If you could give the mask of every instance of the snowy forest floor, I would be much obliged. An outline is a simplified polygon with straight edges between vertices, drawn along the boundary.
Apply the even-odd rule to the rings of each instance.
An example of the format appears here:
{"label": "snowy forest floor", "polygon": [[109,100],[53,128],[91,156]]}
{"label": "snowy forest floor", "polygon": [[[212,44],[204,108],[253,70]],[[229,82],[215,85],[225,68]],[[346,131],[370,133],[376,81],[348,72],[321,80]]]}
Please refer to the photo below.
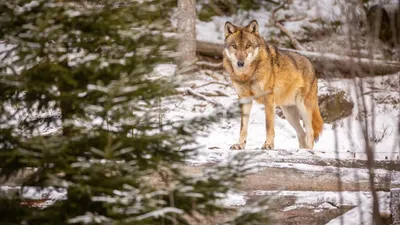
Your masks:
{"label": "snowy forest floor", "polygon": [[[275,117],[275,150],[262,151],[261,147],[265,140],[265,123],[263,106],[254,103],[250,117],[249,132],[246,149],[242,151],[233,151],[228,149],[239,138],[240,116],[230,119],[223,118],[208,127],[197,140],[199,145],[196,156],[188,160],[181,169],[194,176],[201,176],[203,169],[226,163],[236,154],[253,155],[258,169],[245,178],[239,192],[230,194],[223,203],[227,207],[237,210],[265,197],[269,199],[271,210],[271,224],[340,224],[341,219],[347,224],[371,224],[372,200],[368,181],[370,174],[366,166],[365,143],[363,133],[363,117],[369,122],[374,121],[375,127],[369,133],[369,138],[375,145],[375,183],[380,200],[381,215],[388,221],[389,211],[389,189],[400,187],[400,167],[399,124],[400,94],[399,89],[400,74],[358,79],[318,79],[319,95],[340,91],[344,91],[354,104],[351,114],[332,123],[325,123],[323,132],[313,151],[299,149],[295,131],[277,110]],[[238,108],[237,96],[226,73],[210,69],[202,69],[192,74],[183,75],[182,86],[178,89],[181,94],[164,98],[161,105],[164,119],[179,120],[212,114],[216,108],[211,102],[219,103],[224,109]],[[215,17],[209,22],[197,21],[197,40],[219,43],[223,42],[223,24],[228,20],[237,24],[245,24],[252,19],[257,19],[260,25],[260,33],[264,36],[280,33],[275,29],[267,26],[271,12],[260,10],[230,17]],[[322,19],[331,21],[344,17],[339,6],[333,6],[332,0],[312,1],[295,0],[295,10],[284,10],[284,14],[307,13],[307,20],[285,23],[286,28],[297,35],[304,32],[303,25],[317,29],[316,24],[310,21],[319,15]],[[65,192],[49,189],[40,191],[33,187],[26,187],[23,195],[31,206],[44,207],[54,202],[65,198]],[[348,46],[335,43],[331,39],[338,41],[337,36],[319,40],[320,48],[310,44],[317,42],[304,43],[307,50],[316,50],[322,52],[339,53]],[[0,192],[6,193],[20,191],[21,179],[32,171],[27,170],[0,187]],[[155,68],[153,76],[168,77],[175,76],[176,65],[164,64]],[[231,214],[226,214],[193,222],[193,224],[210,225],[226,220]],[[188,89],[200,94],[210,101],[201,100],[187,93]],[[44,135],[58,130],[54,127],[43,131]],[[160,180],[155,176],[148,178],[156,185]],[[359,96],[364,96],[367,103],[365,110]],[[361,84],[365,87],[363,93],[358,93],[357,89]],[[275,35],[282,42],[286,41],[284,37]]]}
{"label": "snowy forest floor", "polygon": [[[239,115],[231,119],[222,118],[202,131],[202,135],[197,138],[198,146],[197,155],[189,159],[181,169],[192,176],[201,176],[205,169],[228,162],[234,156],[239,154],[252,156],[257,169],[244,179],[239,192],[229,194],[223,204],[227,207],[237,210],[250,205],[255,201],[268,198],[271,209],[271,222],[279,224],[340,224],[340,217],[348,224],[360,224],[360,221],[371,222],[371,196],[369,182],[369,171],[366,166],[366,157],[359,120],[359,107],[356,103],[351,115],[331,123],[325,123],[323,133],[314,150],[299,149],[295,132],[285,119],[276,114],[275,136],[275,149],[263,151],[259,149],[265,140],[264,111],[261,105],[254,104],[250,117],[248,145],[244,151],[230,150],[229,146],[237,141],[240,127],[240,119]],[[379,141],[375,142],[375,184],[380,197],[381,216],[387,220],[389,213],[389,189],[400,187],[400,168],[398,139],[399,135],[397,128],[400,97],[393,83],[400,79],[400,74],[360,79],[356,82],[364,82],[369,103],[373,105],[376,115],[366,115],[368,119],[375,118],[376,131],[372,135],[382,136],[382,127],[388,130]],[[178,120],[213,114],[216,108],[212,102],[222,105],[227,111],[238,106],[237,97],[226,74],[221,71],[200,70],[192,74],[183,75],[182,87],[178,88],[179,94],[162,99],[161,110],[165,119]],[[45,190],[39,191],[32,187],[27,187],[23,195],[27,200],[26,204],[41,207],[47,206],[58,200],[65,198],[65,193],[54,190]],[[329,94],[332,88],[345,91],[353,102],[358,103],[352,79],[337,79],[327,80],[319,79],[319,94]],[[1,192],[19,191],[20,179],[30,173],[25,170],[25,174],[21,174],[1,187]],[[157,66],[155,73],[163,77],[173,75],[176,67],[172,63]],[[205,218],[201,221],[193,221],[193,224],[214,224],[229,217],[228,213],[211,218]],[[197,98],[185,92],[188,88],[205,96],[208,101]],[[156,186],[160,181],[158,176],[148,178]]]}
{"label": "snowy forest floor", "polygon": [[[265,126],[263,106],[255,104],[250,115],[249,134],[246,150],[239,151],[229,150],[229,147],[237,141],[240,127],[240,117],[229,119],[222,119],[208,128],[198,140],[200,147],[196,156],[188,160],[185,169],[189,174],[200,175],[202,170],[228,161],[236,154],[254,154],[253,158],[260,168],[247,177],[241,187],[242,193],[233,193],[227,199],[226,205],[230,207],[245,206],[261,196],[273,196],[274,223],[283,224],[324,224],[332,220],[330,224],[340,224],[340,218],[335,218],[346,212],[342,217],[350,224],[359,224],[360,219],[368,224],[371,214],[371,200],[369,182],[369,172],[366,166],[366,156],[360,123],[358,98],[353,81],[366,87],[362,96],[366,97],[369,107],[373,106],[375,114],[366,115],[367,120],[374,119],[376,130],[370,135],[380,135],[384,126],[386,131],[383,138],[375,143],[375,184],[381,198],[381,214],[386,219],[389,214],[389,190],[400,186],[400,169],[398,137],[399,105],[400,97],[396,86],[391,85],[391,81],[399,81],[400,74],[360,79],[343,79],[319,80],[319,94],[329,93],[333,89],[345,91],[355,104],[351,115],[324,126],[324,131],[314,150],[299,149],[295,132],[285,119],[276,114],[275,119],[275,150],[260,150],[265,138]],[[188,88],[207,96],[208,101],[200,100],[192,96],[175,97],[163,100],[163,109],[166,118],[179,120],[213,113],[215,109],[211,101],[229,108],[237,103],[237,97],[225,74],[221,72],[202,70],[190,76],[190,80],[182,90]],[[157,71],[171,71],[170,65],[162,65]],[[343,202],[339,203],[341,194]]]}
{"label": "snowy forest floor", "polygon": [[[312,151],[299,149],[295,131],[277,110],[275,117],[275,150],[262,151],[261,147],[265,140],[265,121],[263,105],[254,104],[250,115],[249,130],[246,149],[242,151],[233,151],[228,148],[238,140],[240,125],[240,115],[232,119],[223,118],[203,132],[204,136],[198,137],[199,148],[197,156],[187,161],[185,169],[189,174],[200,175],[203,169],[227,162],[236,154],[257,154],[254,159],[260,168],[245,179],[241,187],[242,193],[234,193],[226,199],[226,206],[240,209],[265,196],[271,196],[271,224],[342,224],[372,224],[372,214],[370,186],[368,182],[370,174],[366,164],[367,156],[365,151],[364,122],[375,125],[368,132],[368,138],[374,145],[375,167],[375,176],[374,183],[379,194],[381,215],[385,222],[389,225],[389,189],[400,187],[400,143],[399,139],[400,73],[390,75],[365,78],[347,79],[333,77],[318,80],[318,92],[320,96],[342,91],[355,104],[350,114],[333,122],[325,123],[322,135]],[[373,54],[373,58],[382,58],[382,46],[367,47],[370,40],[359,34],[361,49],[352,49],[351,38],[346,34],[346,30],[354,29],[343,25],[339,32],[326,35],[316,35],[325,27],[311,21],[317,17],[328,23],[339,20],[346,25],[344,8],[332,0],[317,1],[313,0],[305,1],[295,0],[293,5],[281,12],[281,16],[296,17],[305,14],[305,20],[285,22],[284,26],[300,40],[311,39],[302,45],[309,51],[349,55],[359,51]],[[225,108],[238,107],[237,96],[230,82],[228,74],[211,68],[203,68],[195,74],[187,75],[182,92],[188,88],[207,97],[207,101],[196,99],[193,95],[183,96],[180,100],[174,99],[163,100],[165,117],[171,119],[181,119],[210,114],[215,108],[210,102],[221,104]],[[268,40],[273,40],[283,47],[289,40],[275,28],[269,25],[272,11],[262,9],[257,11],[245,11],[232,16],[214,16],[210,22],[196,21],[197,40],[222,44],[224,39],[223,26],[227,20],[239,25],[245,25],[256,18],[260,26],[260,34]],[[194,224],[214,224],[218,221],[222,221],[230,215],[223,215]],[[167,77],[173,66],[163,65],[155,70]],[[303,27],[311,27],[314,32],[307,35],[307,30]]]}

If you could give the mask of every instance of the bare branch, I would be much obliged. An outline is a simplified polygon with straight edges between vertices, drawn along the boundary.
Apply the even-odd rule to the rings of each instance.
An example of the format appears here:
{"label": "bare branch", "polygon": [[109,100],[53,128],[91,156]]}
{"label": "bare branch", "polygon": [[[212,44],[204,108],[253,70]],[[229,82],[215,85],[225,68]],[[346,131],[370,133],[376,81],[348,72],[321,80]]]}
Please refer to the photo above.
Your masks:
{"label": "bare branch", "polygon": [[279,22],[276,18],[276,14],[279,10],[283,8],[286,3],[286,1],[273,10],[271,17],[272,22],[275,27],[279,29],[288,36],[292,44],[295,48],[295,49],[304,51],[306,50],[299,42],[295,37],[293,34],[293,33],[286,29],[286,27],[281,24],[285,22],[288,20],[279,20]]}
{"label": "bare branch", "polygon": [[198,61],[200,62],[196,62],[196,65],[208,68],[215,69],[221,69],[223,68],[223,64],[222,62],[218,63],[214,63],[203,61]]}
{"label": "bare branch", "polygon": [[282,31],[282,32],[286,34],[295,48],[295,49],[299,50],[304,51],[306,50],[294,36],[293,33],[286,29],[280,22],[277,22],[273,25],[276,27]]}
{"label": "bare branch", "polygon": [[196,92],[191,88],[186,88],[182,91],[178,91],[180,90],[177,91],[185,94],[188,94],[194,96],[194,97],[212,104],[214,106],[219,106],[219,107],[223,105],[219,103],[214,101],[206,96],[202,94]]}
{"label": "bare branch", "polygon": [[281,3],[271,0],[264,0],[266,1],[276,5],[279,5]]}
{"label": "bare branch", "polygon": [[209,0],[209,3],[208,4],[213,11],[219,16],[225,16],[225,15],[222,10],[218,7],[219,6],[215,4],[213,0]]}
{"label": "bare branch", "polygon": [[219,82],[217,81],[213,81],[202,85],[191,87],[194,88],[199,88],[214,84],[216,84],[229,87],[232,85],[228,83]]}

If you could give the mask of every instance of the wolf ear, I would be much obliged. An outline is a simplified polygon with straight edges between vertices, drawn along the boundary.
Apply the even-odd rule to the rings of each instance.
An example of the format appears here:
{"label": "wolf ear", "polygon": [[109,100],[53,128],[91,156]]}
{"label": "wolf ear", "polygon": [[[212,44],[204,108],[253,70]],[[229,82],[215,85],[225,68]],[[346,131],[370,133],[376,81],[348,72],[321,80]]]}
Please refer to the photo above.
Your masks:
{"label": "wolf ear", "polygon": [[228,21],[225,24],[225,37],[227,37],[235,32],[236,32],[237,28],[237,27]]}
{"label": "wolf ear", "polygon": [[249,25],[246,26],[246,30],[251,33],[253,33],[257,35],[260,33],[258,33],[259,31],[259,26],[257,21],[256,20],[252,20],[254,21],[251,21]]}

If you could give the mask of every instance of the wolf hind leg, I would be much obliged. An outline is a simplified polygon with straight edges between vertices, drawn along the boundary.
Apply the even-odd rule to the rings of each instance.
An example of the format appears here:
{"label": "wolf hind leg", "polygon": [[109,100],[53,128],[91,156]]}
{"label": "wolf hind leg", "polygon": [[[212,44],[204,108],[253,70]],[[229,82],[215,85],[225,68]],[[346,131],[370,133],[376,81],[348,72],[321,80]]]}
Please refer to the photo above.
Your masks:
{"label": "wolf hind leg", "polygon": [[305,101],[300,101],[296,104],[300,114],[300,115],[303,121],[303,124],[305,128],[306,132],[305,136],[305,140],[306,148],[308,149],[312,149],[314,145],[314,132],[312,126],[312,108],[307,107],[304,102]]}
{"label": "wolf hind leg", "polygon": [[305,135],[305,133],[300,123],[301,118],[299,112],[299,111],[296,106],[281,106],[282,111],[286,118],[286,119],[289,123],[295,130],[296,131],[299,144],[299,148],[306,148]]}

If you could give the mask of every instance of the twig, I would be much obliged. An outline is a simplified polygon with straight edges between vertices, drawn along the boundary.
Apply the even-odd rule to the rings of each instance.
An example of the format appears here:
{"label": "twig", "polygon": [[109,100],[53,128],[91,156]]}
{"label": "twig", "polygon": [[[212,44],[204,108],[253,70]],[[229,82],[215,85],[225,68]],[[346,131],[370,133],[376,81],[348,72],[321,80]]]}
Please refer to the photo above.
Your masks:
{"label": "twig", "polygon": [[307,18],[307,15],[304,15],[300,17],[292,17],[286,18],[282,20],[277,21],[279,22],[295,22],[303,20]]}
{"label": "twig", "polygon": [[266,90],[268,91],[265,91],[259,94],[254,96],[241,98],[239,101],[240,104],[248,104],[252,102],[252,101],[265,96],[268,95],[269,95],[273,92],[270,90]]}
{"label": "twig", "polygon": [[208,4],[213,11],[219,16],[225,16],[225,15],[221,9],[215,4],[213,0],[209,0],[209,3]]}
{"label": "twig", "polygon": [[279,29],[288,36],[291,42],[296,49],[299,50],[305,51],[306,50],[298,41],[293,34],[293,33],[286,29],[284,25],[281,24],[281,22],[286,22],[286,20],[279,20],[279,22],[276,18],[276,12],[283,8],[286,3],[286,1],[273,10],[271,17],[273,24],[273,25]]}
{"label": "twig", "polygon": [[210,82],[199,86],[195,86],[191,88],[199,88],[207,86],[212,84],[216,84],[226,86],[231,86],[231,84],[227,83],[220,82],[216,81],[212,81]]}
{"label": "twig", "polygon": [[271,3],[272,3],[276,5],[280,5],[278,4],[280,3],[272,0],[264,0]]}
{"label": "twig", "polygon": [[197,93],[210,97],[229,97],[229,95],[221,91],[217,90],[218,91],[210,92],[200,91]]}
{"label": "twig", "polygon": [[223,68],[223,64],[222,62],[220,63],[214,63],[203,61],[198,61],[200,62],[196,62],[196,65],[205,67],[215,69],[221,69]]}
{"label": "twig", "polygon": [[222,96],[229,97],[229,95],[219,90],[214,91],[220,95],[218,96]]}
{"label": "twig", "polygon": [[274,20],[272,21],[276,21],[276,17],[275,16],[277,11],[278,11],[283,8],[286,3],[286,0],[285,2],[281,4],[276,8],[272,11],[271,18]]}
{"label": "twig", "polygon": [[290,40],[294,47],[298,50],[304,51],[306,50],[298,41],[294,36],[293,33],[286,29],[281,23],[277,22],[274,25],[284,33],[285,33],[287,37],[288,36]]}
{"label": "twig", "polygon": [[[216,90],[214,91],[209,92],[205,91],[199,91],[196,93],[209,97],[229,97],[229,95],[219,90]],[[174,93],[177,94],[185,94],[183,95],[189,94],[185,91],[187,90],[178,90]]]}
{"label": "twig", "polygon": [[226,78],[229,78],[229,73],[228,75],[224,73],[224,71],[215,72],[211,70],[203,69],[202,71],[201,69],[201,74],[207,76],[211,77],[212,78],[217,81],[226,80],[224,81],[229,81],[231,80]]}
{"label": "twig", "polygon": [[205,101],[210,103],[214,106],[221,106],[223,105],[219,103],[214,101],[206,96],[202,94],[196,92],[191,88],[186,88],[185,90],[184,88],[184,93],[191,95],[197,98]]}
{"label": "twig", "polygon": [[204,73],[203,74],[212,78],[218,81],[219,80],[221,80],[213,73],[215,72],[209,71],[204,71]]}

